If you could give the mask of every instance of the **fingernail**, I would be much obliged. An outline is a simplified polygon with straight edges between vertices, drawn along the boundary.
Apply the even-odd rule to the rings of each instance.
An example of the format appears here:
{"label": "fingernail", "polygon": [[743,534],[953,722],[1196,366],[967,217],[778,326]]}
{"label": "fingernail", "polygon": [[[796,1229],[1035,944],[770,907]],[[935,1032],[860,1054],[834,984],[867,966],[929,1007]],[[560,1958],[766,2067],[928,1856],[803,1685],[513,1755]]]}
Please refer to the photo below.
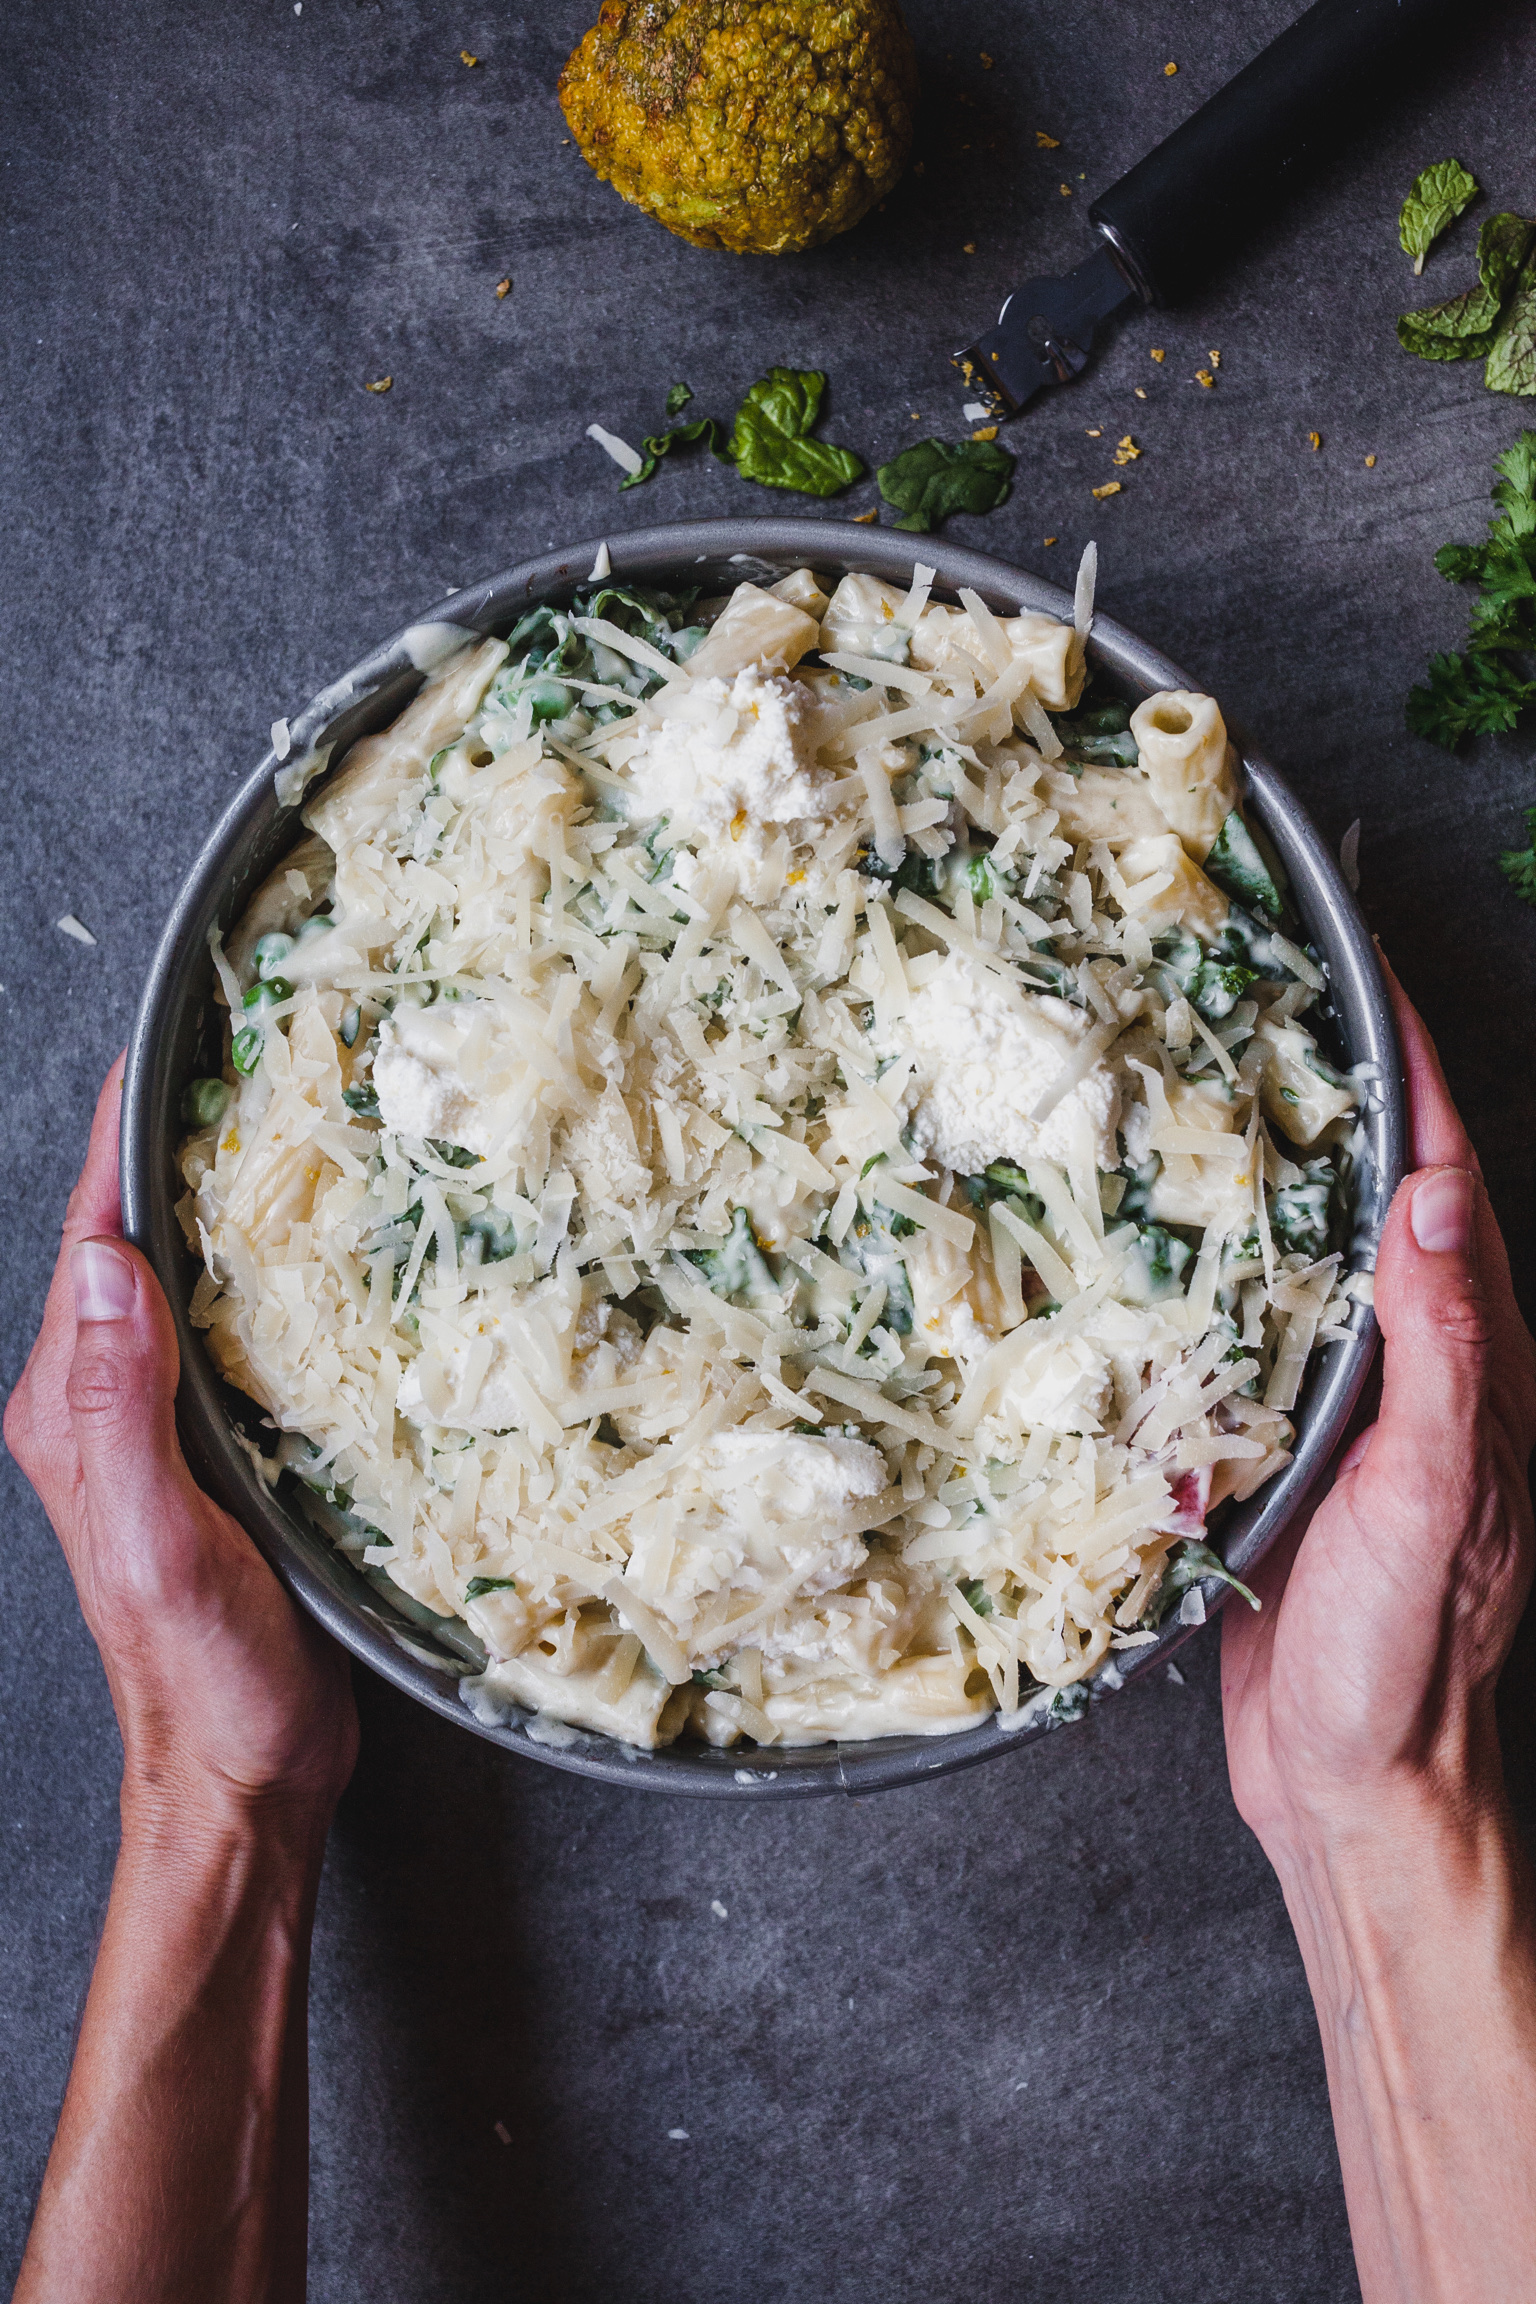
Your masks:
{"label": "fingernail", "polygon": [[1340,1465],[1340,1475],[1350,1472],[1362,1461],[1371,1444],[1375,1428],[1374,1423],[1368,1430],[1357,1436],[1348,1449]]}
{"label": "fingernail", "polygon": [[1470,1247],[1472,1228],[1473,1187],[1471,1176],[1464,1170],[1443,1170],[1428,1177],[1414,1192],[1410,1212],[1413,1235],[1420,1248],[1431,1253],[1465,1255]]}
{"label": "fingernail", "polygon": [[127,1258],[105,1241],[86,1241],[75,1247],[70,1261],[75,1294],[77,1319],[82,1322],[113,1321],[131,1317],[136,1293],[134,1268]]}

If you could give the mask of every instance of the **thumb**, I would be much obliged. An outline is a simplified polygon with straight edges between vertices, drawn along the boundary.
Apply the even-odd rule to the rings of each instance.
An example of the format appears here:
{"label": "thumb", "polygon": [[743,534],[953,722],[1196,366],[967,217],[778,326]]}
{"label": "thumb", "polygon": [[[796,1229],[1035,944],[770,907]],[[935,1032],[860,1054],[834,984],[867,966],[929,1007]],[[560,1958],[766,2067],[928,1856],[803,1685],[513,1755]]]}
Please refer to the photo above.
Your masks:
{"label": "thumb", "polygon": [[143,1256],[120,1239],[94,1237],[76,1243],[69,1258],[76,1317],[74,1348],[65,1390],[79,1458],[89,1521],[99,1533],[105,1522],[121,1525],[186,1500],[191,1484],[176,1438],[174,1404],[180,1364],[174,1328],[163,1294]]}
{"label": "thumb", "polygon": [[1422,1170],[1401,1185],[1389,1215],[1378,1266],[1376,1301],[1385,1344],[1382,1403],[1376,1439],[1434,1454],[1440,1478],[1456,1485],[1474,1472],[1487,1389],[1494,1324],[1480,1251],[1486,1211],[1481,1181],[1465,1166],[1445,1166]]}

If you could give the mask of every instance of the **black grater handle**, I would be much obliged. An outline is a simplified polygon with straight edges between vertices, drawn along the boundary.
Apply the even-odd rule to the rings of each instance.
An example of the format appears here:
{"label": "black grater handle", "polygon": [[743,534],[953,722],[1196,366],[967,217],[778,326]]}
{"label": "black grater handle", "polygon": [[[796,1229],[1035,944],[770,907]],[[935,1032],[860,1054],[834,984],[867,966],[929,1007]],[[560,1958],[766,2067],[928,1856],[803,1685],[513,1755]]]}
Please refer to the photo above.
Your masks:
{"label": "black grater handle", "polygon": [[1271,216],[1278,204],[1363,122],[1436,38],[1450,40],[1452,19],[1476,18],[1480,0],[1317,0],[1315,5],[1089,208],[1090,219],[1109,241],[1150,302],[1174,304],[1194,295],[1233,250]]}

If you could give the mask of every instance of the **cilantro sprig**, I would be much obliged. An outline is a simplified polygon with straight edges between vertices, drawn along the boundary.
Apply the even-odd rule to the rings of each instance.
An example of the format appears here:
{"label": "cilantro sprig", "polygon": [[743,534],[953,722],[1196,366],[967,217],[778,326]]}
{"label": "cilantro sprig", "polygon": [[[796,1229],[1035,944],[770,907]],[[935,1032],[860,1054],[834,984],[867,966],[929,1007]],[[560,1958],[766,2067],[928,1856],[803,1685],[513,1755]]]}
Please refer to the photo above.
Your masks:
{"label": "cilantro sprig", "polygon": [[[1536,431],[1527,430],[1495,461],[1499,477],[1491,493],[1497,508],[1483,543],[1448,543],[1435,554],[1435,568],[1450,582],[1478,586],[1465,650],[1434,656],[1425,682],[1410,690],[1405,713],[1409,730],[1454,752],[1465,737],[1513,731],[1536,700]],[[1519,896],[1536,906],[1536,806],[1525,811],[1531,845],[1503,853],[1500,867]]]}
{"label": "cilantro sprig", "polygon": [[1504,851],[1500,858],[1500,867],[1518,896],[1536,908],[1536,805],[1524,811],[1528,842],[1524,849]]}

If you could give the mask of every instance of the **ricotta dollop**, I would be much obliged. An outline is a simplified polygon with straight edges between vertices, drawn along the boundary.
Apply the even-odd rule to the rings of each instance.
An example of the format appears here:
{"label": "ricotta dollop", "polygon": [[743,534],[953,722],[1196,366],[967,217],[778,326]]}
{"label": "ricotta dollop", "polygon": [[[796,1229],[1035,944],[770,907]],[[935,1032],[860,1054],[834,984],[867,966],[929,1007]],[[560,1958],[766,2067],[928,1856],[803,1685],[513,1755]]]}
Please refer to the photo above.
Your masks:
{"label": "ricotta dollop", "polygon": [[836,779],[812,764],[812,702],[803,684],[778,674],[763,675],[755,666],[741,670],[730,683],[720,678],[701,679],[656,725],[644,731],[626,766],[633,810],[640,818],[667,818],[701,838],[739,837],[745,824],[783,824],[822,816]]}
{"label": "ricotta dollop", "polygon": [[1115,1137],[1121,1098],[1115,1077],[1101,1057],[1042,1120],[1031,1114],[1093,1026],[1090,1016],[1053,995],[1030,993],[954,951],[911,998],[893,1053],[909,1050],[918,1058],[907,1105],[912,1143],[918,1152],[959,1173],[975,1175],[995,1160],[1025,1161],[1032,1156],[1063,1162],[1071,1159],[1086,1119],[1098,1168],[1109,1170],[1119,1165]]}

